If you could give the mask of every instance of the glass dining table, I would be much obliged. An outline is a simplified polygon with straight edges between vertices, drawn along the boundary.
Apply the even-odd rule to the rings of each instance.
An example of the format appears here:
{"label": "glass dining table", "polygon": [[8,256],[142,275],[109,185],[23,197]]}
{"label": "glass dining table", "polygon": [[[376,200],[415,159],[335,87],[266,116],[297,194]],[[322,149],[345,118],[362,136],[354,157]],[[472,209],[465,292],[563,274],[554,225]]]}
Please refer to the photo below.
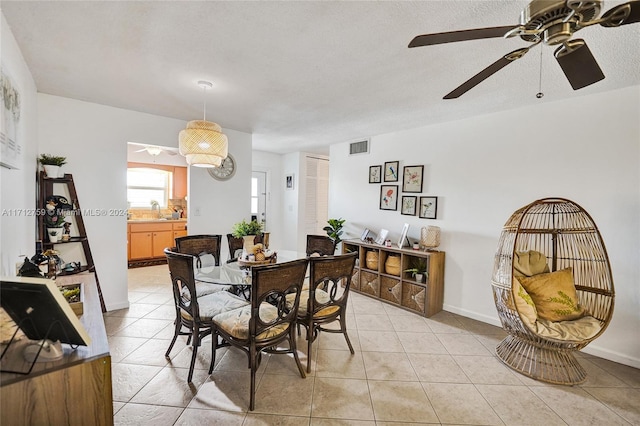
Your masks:
{"label": "glass dining table", "polygon": [[[251,267],[241,265],[236,261],[228,263],[224,263],[219,266],[201,266],[195,270],[194,277],[196,282],[226,286],[232,286],[233,293],[244,296],[248,301],[250,297],[251,281]],[[280,263],[300,259],[306,257],[306,253],[301,253],[296,251],[284,250],[277,250],[276,263]]]}

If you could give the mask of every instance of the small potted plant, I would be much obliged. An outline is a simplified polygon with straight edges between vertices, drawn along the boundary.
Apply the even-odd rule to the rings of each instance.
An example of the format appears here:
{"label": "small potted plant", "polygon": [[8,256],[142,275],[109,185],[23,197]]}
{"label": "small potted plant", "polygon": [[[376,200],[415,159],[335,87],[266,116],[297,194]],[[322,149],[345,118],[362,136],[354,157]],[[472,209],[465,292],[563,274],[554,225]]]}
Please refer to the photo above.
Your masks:
{"label": "small potted plant", "polygon": [[338,248],[338,244],[342,241],[341,236],[343,232],[342,228],[345,222],[346,221],[340,218],[338,219],[328,219],[328,225],[323,228],[323,229],[327,234],[333,241],[336,248]]}
{"label": "small potted plant", "polygon": [[425,275],[426,275],[427,265],[425,259],[419,258],[411,261],[411,269],[407,269],[403,272],[411,273],[411,276],[418,282],[422,283]]}
{"label": "small potted plant", "polygon": [[251,222],[247,222],[243,219],[242,221],[233,225],[232,230],[232,235],[237,238],[244,238],[243,250],[247,253],[253,253],[253,248],[256,235],[262,235],[262,223],[257,222],[256,220],[252,220]]}
{"label": "small potted plant", "polygon": [[48,178],[55,178],[60,177],[60,169],[62,165],[66,164],[66,157],[49,155],[50,154],[41,154],[38,161],[43,167]]}

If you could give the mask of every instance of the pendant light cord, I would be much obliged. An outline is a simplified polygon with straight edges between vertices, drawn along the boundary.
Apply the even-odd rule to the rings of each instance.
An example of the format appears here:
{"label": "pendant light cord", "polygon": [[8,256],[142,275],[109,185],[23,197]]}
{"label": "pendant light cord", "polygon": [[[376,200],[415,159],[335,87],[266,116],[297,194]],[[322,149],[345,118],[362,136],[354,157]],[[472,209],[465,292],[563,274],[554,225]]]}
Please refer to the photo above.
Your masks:
{"label": "pendant light cord", "polygon": [[203,105],[204,114],[203,121],[206,121],[206,93],[207,87],[203,85],[203,101],[204,107]]}

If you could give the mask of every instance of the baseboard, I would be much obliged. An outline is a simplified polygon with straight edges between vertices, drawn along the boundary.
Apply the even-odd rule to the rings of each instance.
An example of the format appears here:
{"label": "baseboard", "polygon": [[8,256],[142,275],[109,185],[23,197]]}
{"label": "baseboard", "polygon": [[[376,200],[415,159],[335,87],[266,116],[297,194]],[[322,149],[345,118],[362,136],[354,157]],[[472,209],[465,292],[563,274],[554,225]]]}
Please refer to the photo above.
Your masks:
{"label": "baseboard", "polygon": [[119,303],[114,304],[110,304],[107,308],[107,312],[113,311],[116,310],[129,308],[130,305],[128,301],[124,301]]}
{"label": "baseboard", "polygon": [[[605,359],[618,363],[640,369],[640,359],[627,356],[598,346],[596,339],[596,344],[591,343],[585,348],[580,351],[582,352]],[[481,314],[457,307],[445,304],[443,306],[443,310],[492,325],[502,327],[502,323],[497,316],[497,313],[495,317]]]}

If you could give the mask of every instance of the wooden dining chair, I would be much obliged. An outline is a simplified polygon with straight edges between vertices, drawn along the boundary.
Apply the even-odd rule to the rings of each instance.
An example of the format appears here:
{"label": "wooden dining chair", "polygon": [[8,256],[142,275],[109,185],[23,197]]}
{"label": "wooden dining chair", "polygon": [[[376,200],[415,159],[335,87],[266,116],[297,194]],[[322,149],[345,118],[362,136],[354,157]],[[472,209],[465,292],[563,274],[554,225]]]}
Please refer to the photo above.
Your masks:
{"label": "wooden dining chair", "polygon": [[308,257],[314,254],[322,256],[331,256],[335,254],[335,244],[333,240],[328,236],[316,235],[307,235],[306,248],[306,253]]}
{"label": "wooden dining chair", "polygon": [[[207,266],[207,257],[212,256],[215,262],[215,266],[220,266],[220,259],[222,235],[215,234],[213,235],[192,235],[175,238],[177,250],[181,253],[190,254],[197,257],[197,267]],[[205,262],[203,265],[203,259]]]}
{"label": "wooden dining chair", "polygon": [[243,247],[244,241],[242,237],[235,237],[229,233],[227,237],[229,252],[229,258],[226,263],[229,263],[237,260],[239,256],[237,251],[242,251]]}
{"label": "wooden dining chair", "polygon": [[[222,291],[198,297],[196,291],[194,272],[195,256],[188,254],[182,254],[167,248],[164,252],[167,258],[172,284],[176,315],[174,335],[164,356],[168,358],[179,334],[189,336],[187,343],[192,342],[192,356],[187,381],[191,383],[198,348],[203,337],[212,334],[213,323],[212,319],[215,315],[248,305],[247,301],[227,291]],[[213,366],[215,350],[217,343],[212,335],[212,355],[211,368]]]}
{"label": "wooden dining chair", "polygon": [[[312,343],[318,336],[320,331],[331,333],[343,333],[351,354],[355,353],[348,336],[346,326],[346,312],[348,298],[357,252],[352,252],[347,254],[335,256],[309,257],[309,267],[310,271],[309,288],[301,293],[301,299],[297,317],[297,323],[305,327],[308,350],[307,355],[307,373],[311,373]],[[322,326],[336,321],[340,322],[340,329],[327,329]]]}
{"label": "wooden dining chair", "polygon": [[[251,302],[249,306],[216,315],[213,319],[214,324],[213,331],[216,336],[220,336],[223,341],[244,351],[248,357],[251,374],[250,397],[249,410],[255,410],[255,400],[256,373],[258,369],[262,351],[273,353],[292,353],[302,378],[306,377],[298,355],[296,346],[295,325],[302,287],[308,262],[305,258],[288,262],[252,267]],[[289,348],[276,348],[283,341],[288,342]],[[292,302],[289,308],[287,305],[287,296]],[[213,366],[213,357],[210,369],[210,374]]]}

